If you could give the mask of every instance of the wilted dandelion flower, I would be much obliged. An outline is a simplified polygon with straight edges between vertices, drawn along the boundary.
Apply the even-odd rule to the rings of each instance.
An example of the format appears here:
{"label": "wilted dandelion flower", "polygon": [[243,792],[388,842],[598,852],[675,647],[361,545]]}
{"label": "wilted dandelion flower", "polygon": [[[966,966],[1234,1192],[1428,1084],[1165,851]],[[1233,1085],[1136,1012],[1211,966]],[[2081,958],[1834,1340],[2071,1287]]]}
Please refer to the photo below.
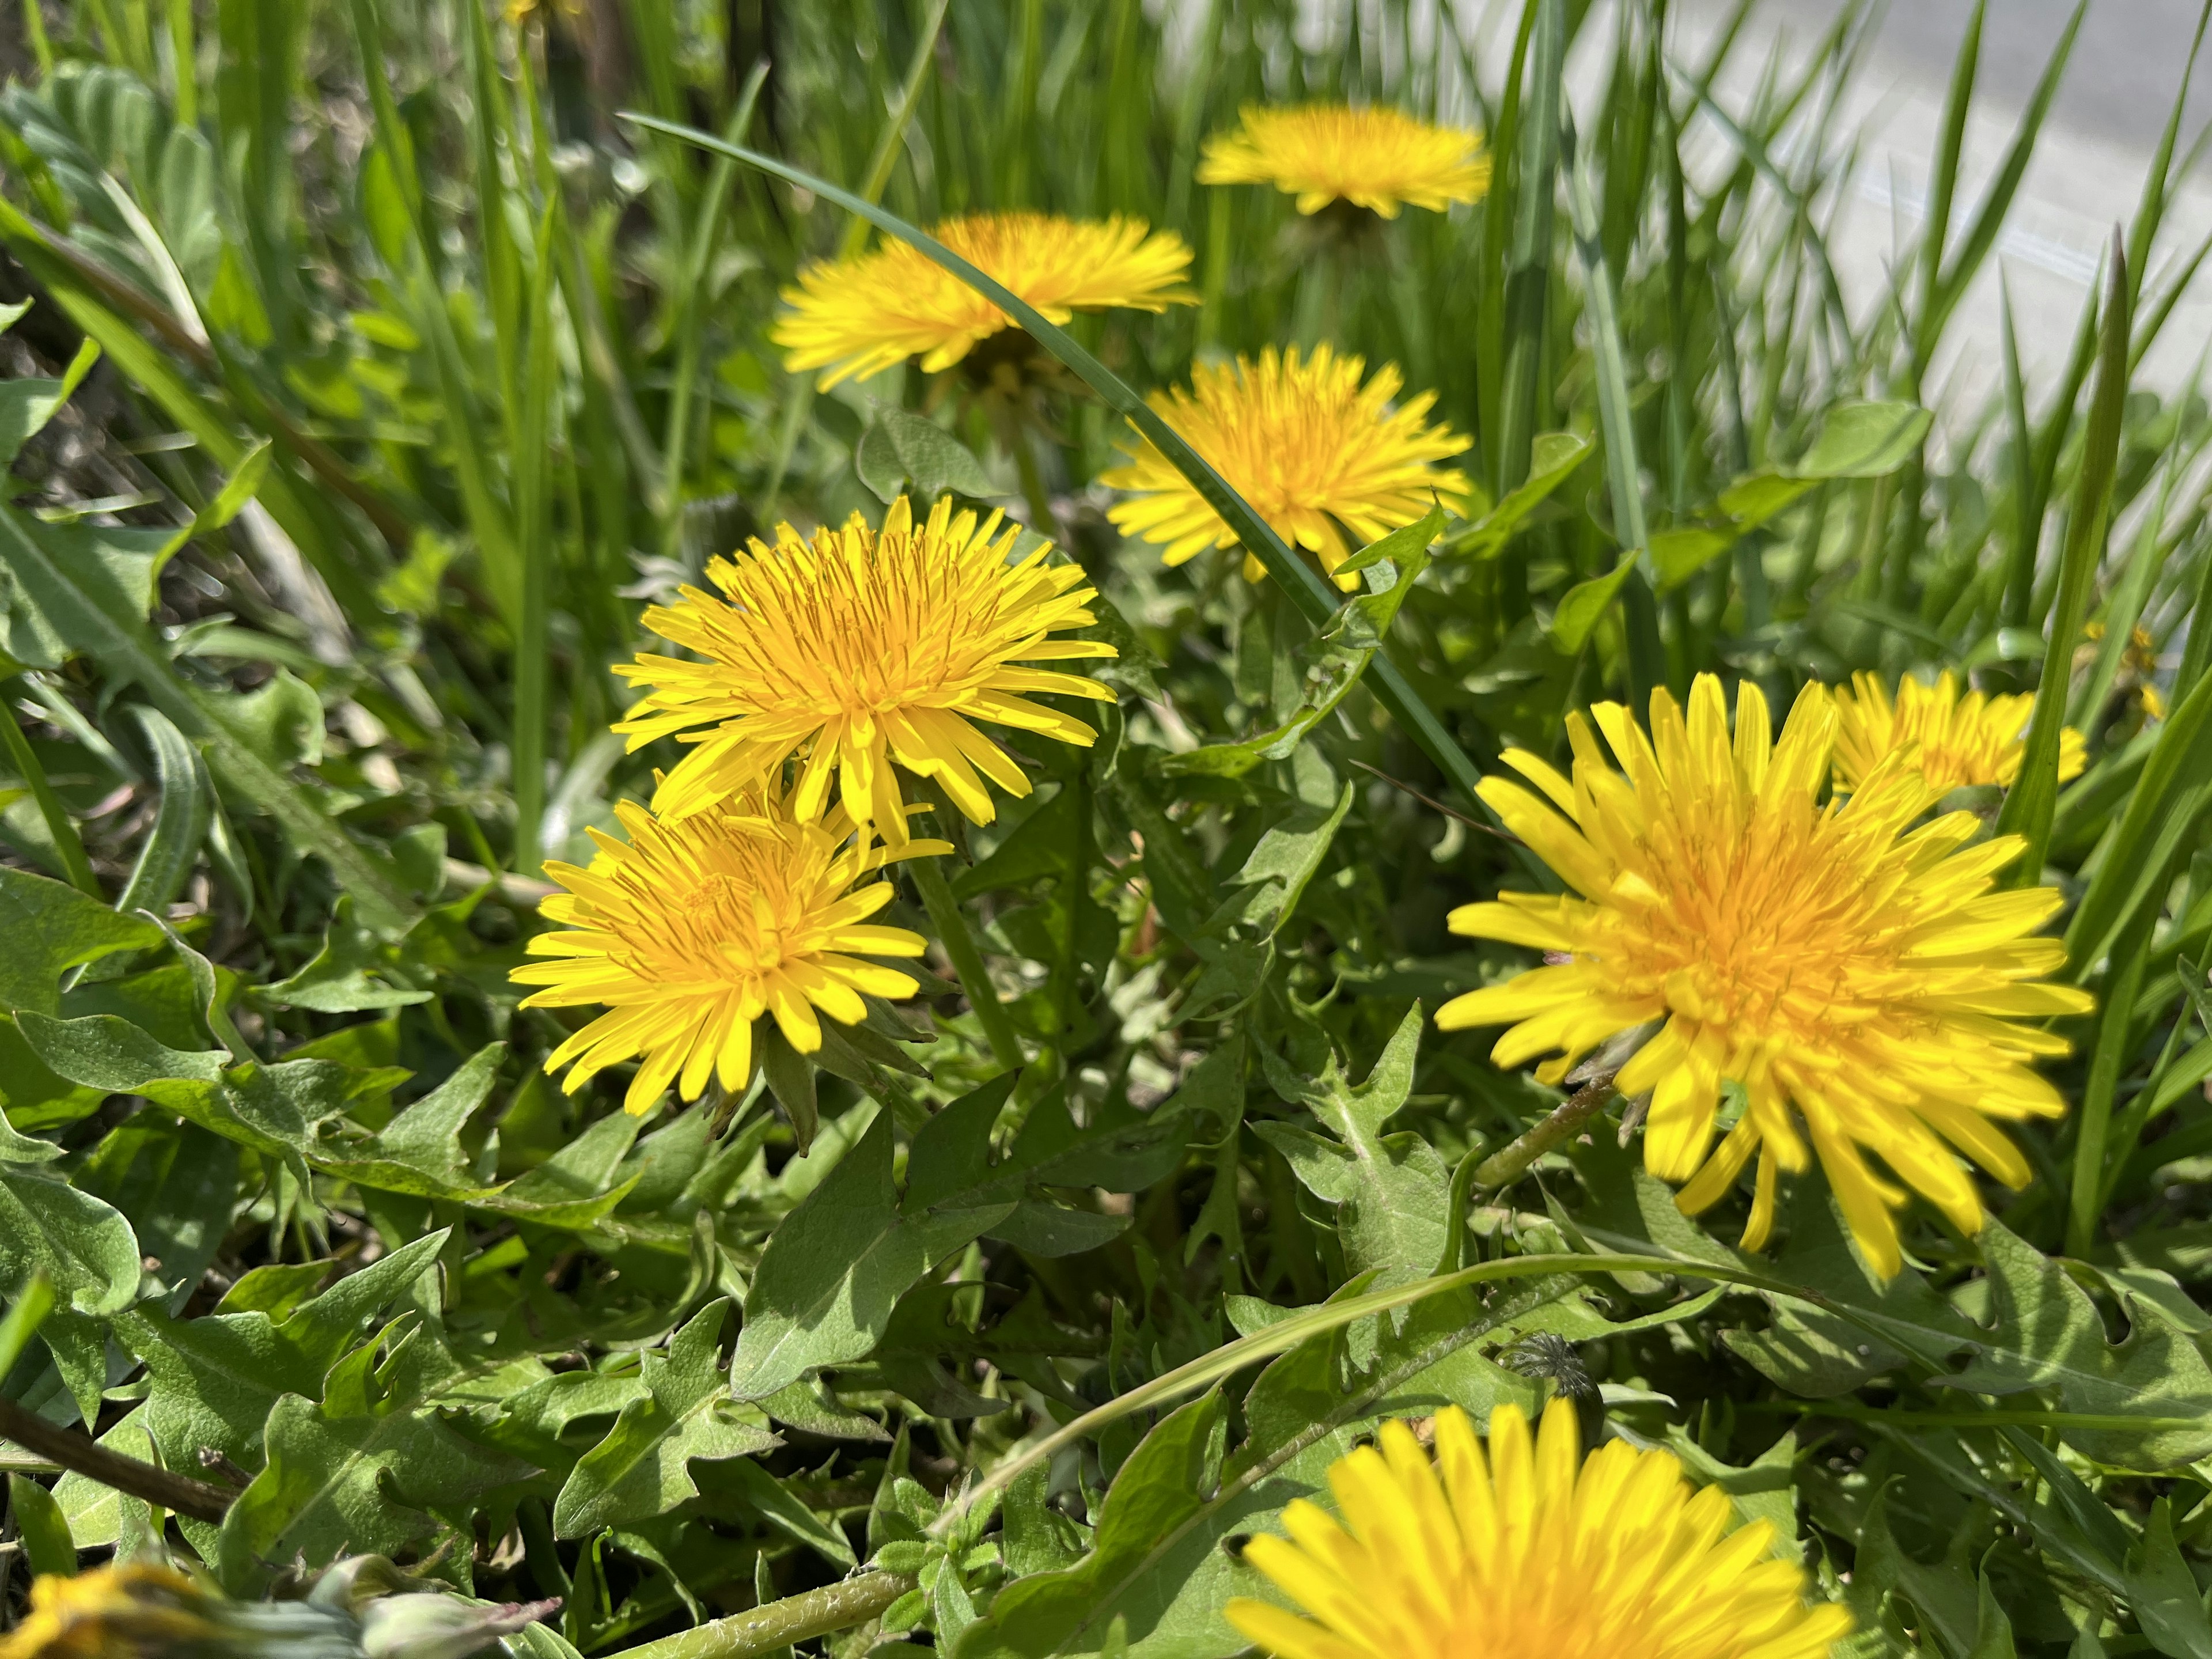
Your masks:
{"label": "wilted dandelion flower", "polygon": [[143,1559],[109,1564],[72,1576],[41,1575],[32,1583],[28,1606],[12,1631],[0,1637],[0,1659],[461,1659],[536,1621],[559,1603],[489,1605],[430,1589],[391,1593],[419,1584],[380,1557],[349,1557],[323,1572],[307,1597],[271,1601],[235,1601],[163,1562]]}
{"label": "wilted dandelion flower", "polygon": [[899,1000],[915,994],[915,980],[868,957],[920,957],[927,941],[908,930],[868,923],[894,896],[889,883],[857,884],[895,858],[951,852],[945,842],[908,841],[896,853],[854,833],[842,810],[818,823],[795,819],[774,788],[758,788],[673,823],[628,802],[616,806],[628,842],[592,830],[600,851],[588,869],[549,861],[545,873],[569,891],[544,899],[540,913],[569,929],[532,937],[529,953],[557,959],[513,969],[515,982],[545,987],[523,1000],[522,1007],[605,1005],[607,1012],[562,1042],[544,1062],[549,1073],[570,1066],[563,1088],[573,1093],[605,1067],[642,1055],[623,1103],[633,1114],[647,1110],[673,1082],[684,1100],[697,1098],[712,1076],[726,1090],[743,1087],[752,1067],[754,1022],[766,1013],[799,1053],[816,1053],[823,1044],[817,1012],[849,1025],[866,1018],[864,994]]}
{"label": "wilted dandelion flower", "polygon": [[1473,203],[1487,193],[1492,168],[1477,133],[1432,125],[1390,107],[1355,109],[1336,105],[1310,104],[1286,107],[1246,106],[1237,128],[1209,139],[1196,177],[1207,185],[1267,184],[1296,198],[1299,213],[1311,216],[1337,199],[1394,219],[1404,204],[1441,212],[1454,203]]}
{"label": "wilted dandelion flower", "polygon": [[810,543],[783,525],[773,548],[757,540],[706,571],[721,597],[686,586],[676,605],[647,609],[645,626],[698,654],[698,661],[646,653],[617,672],[652,689],[613,729],[628,735],[631,749],[678,733],[692,748],[656,792],[655,811],[676,819],[703,810],[802,757],[792,810],[802,820],[819,815],[836,785],[848,814],[894,845],[904,840],[906,816],[892,763],[934,780],[971,821],[990,823],[996,811],[985,777],[1018,797],[1031,790],[1022,768],[974,723],[987,720],[1088,747],[1096,734],[1081,720],[1030,700],[1038,692],[1111,701],[1114,695],[1085,677],[1021,664],[1115,657],[1109,644],[1047,636],[1095,620],[1085,603],[1096,595],[1079,565],[1048,565],[1047,546],[1012,561],[1018,527],[939,503],[918,530],[902,496],[876,532],[854,516],[842,530],[821,529]]}
{"label": "wilted dandelion flower", "polygon": [[0,1639],[0,1659],[63,1659],[63,1656],[150,1655],[192,1650],[222,1636],[222,1629],[206,1615],[206,1597],[189,1577],[167,1565],[142,1561],[106,1566],[74,1576],[42,1575],[33,1582],[28,1609],[12,1631]]}
{"label": "wilted dandelion flower", "polygon": [[1280,1659],[1823,1659],[1851,1625],[1841,1606],[1805,1604],[1805,1573],[1772,1553],[1773,1529],[1764,1521],[1727,1530],[1732,1506],[1718,1487],[1693,1490],[1670,1452],[1636,1450],[1618,1439],[1582,1458],[1573,1407],[1555,1400],[1534,1437],[1518,1407],[1501,1404],[1491,1414],[1487,1459],[1465,1412],[1450,1406],[1436,1417],[1434,1462],[1404,1422],[1384,1424],[1378,1444],[1353,1450],[1328,1471],[1341,1522],[1309,1500],[1293,1500],[1282,1516],[1290,1537],[1255,1537],[1243,1556],[1310,1618],[1253,1599],[1231,1601],[1225,1615],[1238,1632]]}
{"label": "wilted dandelion flower", "polygon": [[[958,363],[978,343],[1012,325],[1007,314],[917,249],[902,240],[847,259],[808,266],[781,295],[791,307],[770,330],[792,370],[825,368],[824,387],[856,376],[871,375],[919,355],[924,371],[935,372]],[[934,226],[932,235],[1058,325],[1079,311],[1127,308],[1155,313],[1194,298],[1182,286],[1192,254],[1179,235],[1121,216],[1103,221],[1074,220],[1035,212],[969,214]]]}
{"label": "wilted dandelion flower", "polygon": [[[1192,388],[1153,394],[1152,406],[1286,542],[1315,552],[1332,574],[1356,547],[1420,518],[1431,508],[1432,492],[1457,499],[1465,490],[1457,473],[1432,465],[1468,448],[1466,437],[1426,418],[1435,395],[1425,392],[1392,408],[1403,380],[1395,365],[1383,364],[1363,386],[1364,359],[1338,355],[1324,343],[1308,356],[1266,349],[1258,359],[1194,367]],[[1164,562],[1177,566],[1206,548],[1234,546],[1237,534],[1150,441],[1139,440],[1126,464],[1102,475],[1102,483],[1129,493],[1108,515],[1124,533],[1166,544]],[[1248,550],[1244,574],[1256,582],[1265,569]],[[1346,575],[1338,586],[1355,589],[1358,578]]]}
{"label": "wilted dandelion flower", "polygon": [[[1961,1152],[2014,1187],[2029,1178],[2028,1163],[1992,1121],[2063,1115],[2063,1099],[2031,1066],[2069,1045],[2027,1022],[2088,1011],[2093,999],[2075,988],[2037,981],[2064,963],[2061,942],[2030,937],[2063,902],[2053,888],[1992,891],[1992,878],[2023,850],[2018,836],[1972,842],[1980,821],[1962,811],[1913,828],[1932,799],[1913,748],[1893,750],[1844,802],[1819,805],[1838,722],[1833,696],[1808,685],[1773,745],[1765,697],[1749,680],[1739,688],[1733,744],[1719,680],[1705,674],[1693,685],[1687,717],[1664,690],[1653,694],[1649,738],[1620,704],[1600,703],[1589,712],[1626,775],[1608,764],[1587,720],[1571,714],[1572,781],[1532,754],[1510,750],[1504,758],[1541,793],[1492,776],[1479,793],[1572,890],[1562,896],[1512,892],[1453,912],[1452,930],[1551,952],[1553,963],[1454,1000],[1437,1012],[1443,1029],[1508,1024],[1492,1056],[1508,1067],[1557,1049],[1536,1075],[1556,1082],[1578,1058],[1619,1033],[1655,1028],[1613,1080],[1625,1097],[1651,1091],[1644,1154],[1652,1173],[1685,1186],[1678,1202],[1692,1214],[1721,1199],[1756,1151],[1760,1159],[1746,1246],[1762,1246],[1774,1221],[1778,1168],[1797,1172],[1817,1154],[1857,1240],[1884,1278],[1902,1265],[1894,1210],[1907,1194],[1869,1164],[1869,1152],[1969,1234],[1980,1229],[1983,1206]],[[1740,1087],[1741,1115],[1714,1151],[1726,1083]]]}
{"label": "wilted dandelion flower", "polygon": [[[1863,672],[1854,674],[1852,690],[1838,690],[1834,781],[1838,790],[1856,789],[1888,756],[1909,743],[1917,747],[1919,769],[1936,797],[1967,785],[2011,785],[2017,777],[2025,753],[2024,734],[2035,703],[2032,694],[1992,696],[1975,690],[1961,697],[1956,676],[1945,671],[1932,685],[1907,676],[1900,681],[1893,703],[1879,675]],[[2080,775],[2086,763],[2082,734],[2069,727],[2062,732],[2059,775],[2062,782]]]}

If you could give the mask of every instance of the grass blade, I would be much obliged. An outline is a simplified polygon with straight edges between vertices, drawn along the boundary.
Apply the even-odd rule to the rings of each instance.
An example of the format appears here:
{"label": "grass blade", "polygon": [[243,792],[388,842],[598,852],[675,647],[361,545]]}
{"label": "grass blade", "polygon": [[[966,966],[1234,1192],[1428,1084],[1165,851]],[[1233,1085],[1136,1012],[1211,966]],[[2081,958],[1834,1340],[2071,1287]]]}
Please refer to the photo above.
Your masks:
{"label": "grass blade", "polygon": [[2098,373],[2057,582],[2057,600],[2038,677],[2036,698],[2018,780],[2008,793],[1996,824],[1996,833],[2022,835],[2027,849],[2010,873],[2015,885],[2039,882],[2055,810],[2061,733],[2064,726],[2071,659],[2081,632],[2092,582],[2103,553],[2127,391],[2130,331],[2126,254],[2115,231],[2100,335]]}
{"label": "grass blade", "polygon": [[10,767],[30,791],[70,884],[92,897],[106,902],[106,896],[92,870],[79,831],[54,791],[46,770],[21,729],[13,706],[0,711],[0,741],[4,743]]}
{"label": "grass blade", "polygon": [[128,882],[113,908],[127,915],[143,908],[161,914],[183,887],[209,831],[212,818],[212,788],[204,759],[167,716],[155,708],[141,705],[132,710],[152,752],[161,798],[155,819]]}
{"label": "grass blade", "polygon": [[1530,66],[1524,92],[1522,148],[1513,242],[1506,278],[1504,320],[1505,360],[1497,466],[1500,495],[1525,480],[1534,434],[1540,422],[1540,374],[1545,352],[1554,216],[1554,183],[1559,163],[1565,28],[1563,0],[1532,0],[1537,9]]}
{"label": "grass blade", "polygon": [[1923,352],[1931,354],[1948,319],[1963,297],[1998,236],[2029,164],[2087,8],[2087,0],[2079,0],[2022,114],[2006,157],[1984,196],[1959,245],[1957,253],[1936,286],[1934,303],[1920,318],[1918,333]]}
{"label": "grass blade", "polygon": [[1601,229],[1587,154],[1577,152],[1569,125],[1569,191],[1574,235],[1586,283],[1585,308],[1589,317],[1614,526],[1626,571],[1618,578],[1626,616],[1632,703],[1638,706],[1650,692],[1667,684],[1667,663],[1651,587],[1638,562],[1646,559],[1650,544],[1623,343],[1613,287],[1601,242]]}

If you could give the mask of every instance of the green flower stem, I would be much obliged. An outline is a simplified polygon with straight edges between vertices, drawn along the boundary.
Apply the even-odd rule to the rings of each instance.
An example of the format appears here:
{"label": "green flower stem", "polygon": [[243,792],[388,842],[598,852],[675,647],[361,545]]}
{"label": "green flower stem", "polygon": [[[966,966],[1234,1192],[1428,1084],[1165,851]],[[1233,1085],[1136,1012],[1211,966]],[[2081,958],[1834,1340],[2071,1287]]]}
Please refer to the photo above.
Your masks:
{"label": "green flower stem", "polygon": [[1029,422],[1018,420],[1012,422],[1007,441],[1016,459],[1022,493],[1031,516],[1031,530],[1065,549],[1066,538],[1054,512],[1036,449],[1042,435],[1030,429]]}
{"label": "green flower stem", "polygon": [[750,1659],[815,1637],[848,1628],[878,1615],[917,1584],[914,1576],[872,1571],[836,1583],[760,1606],[757,1608],[623,1651],[623,1659]]}
{"label": "green flower stem", "polygon": [[1613,1073],[1609,1072],[1592,1079],[1541,1121],[1478,1166],[1474,1174],[1474,1187],[1486,1190],[1502,1188],[1518,1179],[1541,1157],[1572,1138],[1613,1094]]}
{"label": "green flower stem", "polygon": [[4,741],[10,763],[29,789],[40,810],[70,882],[82,891],[103,903],[107,901],[90,866],[78,831],[60,801],[21,726],[12,708],[0,711],[0,741]]}
{"label": "green flower stem", "polygon": [[1018,1035],[1007,1012],[999,1000],[981,951],[936,858],[913,860],[907,866],[962,987],[983,1029],[994,1054],[1003,1066],[1011,1069],[1023,1066],[1025,1058]]}

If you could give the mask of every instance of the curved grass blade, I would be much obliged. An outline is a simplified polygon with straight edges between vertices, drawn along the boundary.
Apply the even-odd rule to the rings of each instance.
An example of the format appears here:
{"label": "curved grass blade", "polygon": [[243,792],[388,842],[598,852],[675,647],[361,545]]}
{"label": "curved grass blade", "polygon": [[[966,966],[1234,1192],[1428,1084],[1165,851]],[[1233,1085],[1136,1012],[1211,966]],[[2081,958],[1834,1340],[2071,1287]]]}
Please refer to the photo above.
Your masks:
{"label": "curved grass blade", "polygon": [[[816,194],[911,245],[1006,312],[1036,342],[1089,386],[1109,408],[1126,417],[1183,476],[1259,560],[1309,623],[1318,629],[1336,615],[1339,595],[1323,578],[1291,551],[1279,537],[1140,396],[1075,340],[991,277],[925,233],[873,203],[767,155],[723,141],[702,130],[626,111],[620,118],[732,158]],[[1369,672],[1378,699],[1446,775],[1473,799],[1481,772],[1391,660],[1380,654]]]}
{"label": "curved grass blade", "polygon": [[164,913],[189,876],[210,825],[213,788],[204,758],[166,715],[149,704],[131,708],[153,754],[160,790],[159,807],[127,884],[113,908],[126,916],[142,908]]}
{"label": "curved grass blade", "polygon": [[1088,1411],[1000,1464],[941,1515],[933,1531],[948,1528],[982,1500],[1004,1489],[1021,1474],[1113,1422],[1209,1389],[1252,1364],[1282,1354],[1319,1334],[1447,1292],[1482,1284],[1565,1273],[1657,1273],[1787,1296],[1852,1319],[1856,1311],[1809,1290],[1728,1264],[1678,1256],[1619,1253],[1531,1255],[1487,1261],[1453,1272],[1300,1310],[1261,1330],[1224,1345]]}

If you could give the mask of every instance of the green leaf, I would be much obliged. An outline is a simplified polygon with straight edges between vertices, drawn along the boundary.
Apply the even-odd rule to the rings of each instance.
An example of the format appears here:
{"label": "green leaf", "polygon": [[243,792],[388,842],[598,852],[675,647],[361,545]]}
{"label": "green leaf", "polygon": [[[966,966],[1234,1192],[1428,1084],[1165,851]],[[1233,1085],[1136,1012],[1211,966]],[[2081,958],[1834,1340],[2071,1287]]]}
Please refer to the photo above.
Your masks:
{"label": "green leaf", "polygon": [[138,1094],[257,1152],[298,1162],[303,1176],[307,1157],[319,1154],[317,1127],[343,1112],[349,1097],[348,1070],[334,1062],[310,1058],[265,1066],[252,1061],[234,1066],[221,1050],[187,1052],[167,1048],[131,1022],[112,1014],[64,1021],[27,1012],[18,1016],[18,1027],[42,1062],[67,1080],[111,1093]]}
{"label": "green leaf", "polygon": [[297,1558],[315,1568],[345,1553],[397,1555],[437,1529],[431,1510],[452,1521],[465,1519],[474,1500],[533,1474],[532,1466],[507,1455],[485,1449],[458,1432],[410,1386],[409,1354],[399,1351],[380,1369],[371,1344],[332,1369],[321,1402],[288,1393],[270,1411],[264,1437],[267,1464],[228,1510],[216,1544],[219,1574],[232,1594],[248,1594]]}
{"label": "green leaf", "polygon": [[1439,506],[1418,523],[1393,532],[1365,551],[1388,549],[1394,575],[1389,585],[1347,600],[1300,654],[1306,663],[1304,694],[1299,707],[1283,726],[1242,742],[1204,746],[1189,752],[1164,756],[1154,763],[1161,775],[1243,776],[1266,761],[1287,759],[1337,707],[1376,659],[1382,641],[1428,562],[1427,548],[1444,520]]}
{"label": "green leaf", "polygon": [[7,948],[0,952],[0,1007],[49,1015],[60,1012],[60,977],[68,971],[116,952],[158,947],[164,938],[159,927],[136,915],[119,915],[64,883],[10,867],[0,866],[0,937],[7,939]]}
{"label": "green leaf", "polygon": [[850,1572],[858,1562],[842,1530],[810,1510],[757,1462],[744,1459],[720,1464],[706,1477],[718,1497],[736,1498],[739,1505],[757,1516],[769,1528],[815,1552],[834,1567]]}
{"label": "green leaf", "polygon": [[553,1156],[499,1193],[482,1201],[483,1207],[546,1226],[576,1231],[589,1229],[613,1212],[644,1177],[642,1169],[624,1178],[618,1173],[636,1138],[641,1119],[623,1111],[599,1119]]}
{"label": "green leaf", "polygon": [[1566,432],[1538,434],[1532,441],[1529,476],[1484,516],[1445,540],[1436,550],[1438,557],[1461,555],[1484,561],[1499,556],[1530,514],[1583,465],[1594,449],[1587,437]]}
{"label": "green leaf", "polygon": [[1562,599],[1553,616],[1551,630],[1561,649],[1571,653],[1581,651],[1636,566],[1632,555],[1624,555],[1607,574],[1575,584]]}
{"label": "green leaf", "polygon": [[107,1133],[76,1178],[80,1188],[113,1205],[131,1219],[141,1250],[176,1304],[189,1295],[218,1252],[230,1225],[237,1195],[240,1155],[235,1144],[189,1122],[177,1122],[157,1111],[145,1111]]}
{"label": "green leaf", "polygon": [[316,1159],[318,1167],[361,1185],[426,1197],[478,1199],[494,1191],[476,1178],[460,1139],[461,1130],[489,1096],[507,1050],[504,1042],[487,1045],[463,1064],[437,1088],[403,1109],[354,1157]]}
{"label": "green leaf", "polygon": [[719,1367],[720,1334],[729,1304],[717,1299],[672,1336],[665,1356],[648,1352],[641,1358],[647,1396],[629,1401],[604,1439],[580,1459],[561,1490],[552,1514],[556,1535],[568,1539],[666,1513],[698,1493],[689,1466],[692,1461],[746,1457],[781,1444],[781,1438],[757,1422],[742,1420],[730,1399]]}
{"label": "green leaf", "polygon": [[894,1182],[891,1124],[888,1114],[879,1115],[860,1139],[771,1236],[747,1299],[744,1322],[730,1371],[730,1390],[739,1400],[765,1399],[815,1369],[862,1359],[880,1338],[900,1295],[930,1268],[1012,1212],[1015,1199],[966,1185],[988,1154],[988,1136],[1005,1093],[987,1086],[935,1115],[916,1136],[908,1160],[908,1190],[902,1197]]}
{"label": "green leaf", "polygon": [[59,1181],[0,1166],[0,1297],[16,1301],[37,1274],[50,1281],[58,1304],[39,1330],[83,1419],[94,1423],[107,1382],[106,1322],[135,1300],[141,1277],[140,1249],[129,1220],[110,1205]]}
{"label": "green leaf", "polygon": [[[0,473],[11,467],[26,441],[40,431],[73,394],[100,356],[99,345],[88,337],[84,340],[60,380],[27,378],[0,381]],[[23,308],[13,308],[0,330],[21,317]]]}
{"label": "green leaf", "polygon": [[9,1500],[19,1537],[33,1572],[40,1575],[73,1576],[77,1571],[77,1550],[66,1517],[51,1492],[24,1474],[10,1474],[8,1480]]}
{"label": "green leaf", "polygon": [[1442,1255],[1449,1223],[1449,1170],[1433,1146],[1416,1133],[1384,1135],[1382,1127],[1403,1106],[1412,1086],[1425,1014],[1418,1001],[1406,1016],[1364,1085],[1353,1085],[1332,1053],[1321,1077],[1306,1080],[1273,1054],[1262,1052],[1269,1083],[1284,1100],[1307,1106],[1333,1139],[1273,1119],[1254,1122],[1253,1130],[1285,1157],[1300,1182],[1317,1197],[1339,1206],[1338,1226],[1352,1273],[1376,1273],[1377,1288],[1429,1275]]}
{"label": "green leaf", "polygon": [[2176,1544],[2169,1499],[2162,1497],[2154,1501],[2138,1548],[2130,1558],[2126,1575],[2126,1596],[2144,1633],[2159,1651],[2177,1659],[2212,1659],[2212,1621],[2208,1619],[2203,1595]]}
{"label": "green leaf", "polygon": [[1339,576],[1363,572],[1374,566],[1386,562],[1404,566],[1416,572],[1426,562],[1429,550],[1444,527],[1445,513],[1438,502],[1418,520],[1389,532],[1347,557],[1333,574]]}
{"label": "green leaf", "polygon": [[854,466],[863,483],[888,506],[910,482],[925,513],[927,504],[950,491],[969,498],[988,498],[999,493],[973,453],[949,432],[925,416],[888,404],[878,410],[854,449]]}
{"label": "green leaf", "polygon": [[131,916],[142,908],[164,914],[191,872],[212,823],[213,789],[203,757],[159,709],[140,704],[131,710],[153,750],[160,799],[155,819],[143,844],[132,872],[114,908],[118,913]]}
{"label": "green leaf", "polygon": [[[2125,1341],[2112,1344],[2094,1300],[2064,1268],[1991,1219],[1978,1240],[1987,1271],[1990,1319],[1962,1370],[1931,1379],[1934,1384],[1999,1397],[2030,1391],[2050,1394],[2063,1412],[2111,1420],[2109,1427],[2060,1426],[2065,1443],[2100,1462],[2157,1469],[2195,1461],[2212,1450],[2212,1368],[2197,1346],[2138,1297],[2126,1297],[2131,1324]],[[2165,1419],[2164,1425],[2137,1430],[2128,1425],[2127,1419]]]}
{"label": "green leaf", "polygon": [[1692,514],[1693,524],[1658,532],[1652,538],[1652,560],[1662,586],[1677,586],[1746,535],[1789,507],[1817,483],[1826,480],[1875,478],[1896,471],[1918,452],[1932,421],[1932,412],[1909,403],[1844,402],[1831,409],[1808,453],[1795,465],[1769,468],[1736,480],[1707,508]]}
{"label": "green leaf", "polygon": [[389,858],[358,847],[311,796],[254,750],[254,732],[231,726],[231,700],[187,684],[177,678],[145,624],[152,579],[152,554],[143,561],[143,578],[133,587],[109,575],[98,556],[103,543],[93,538],[92,556],[70,552],[64,526],[33,526],[18,514],[0,506],[0,563],[12,584],[10,651],[26,662],[34,660],[15,649],[15,624],[27,605],[46,637],[96,659],[114,683],[136,683],[188,739],[206,742],[212,770],[220,779],[276,818],[296,848],[325,859],[339,882],[359,902],[365,923],[398,930],[413,917],[413,903]]}
{"label": "green leaf", "polygon": [[[350,896],[341,896],[334,910],[322,946],[316,955],[289,977],[264,988],[258,994],[278,1006],[326,1012],[380,1011],[429,1001],[434,993],[405,985],[403,950],[356,922]],[[403,982],[392,985],[377,975],[403,978]]]}
{"label": "green leaf", "polygon": [[1931,411],[1910,403],[1846,402],[1830,409],[1815,439],[1801,460],[1782,471],[1784,477],[1802,480],[1871,479],[1898,471],[1917,452],[1933,422]]}
{"label": "green leaf", "polygon": [[167,1467],[194,1469],[201,1449],[211,1447],[245,1468],[261,1466],[264,1429],[282,1395],[319,1399],[331,1369],[359,1340],[365,1328],[414,1291],[449,1236],[441,1231],[410,1243],[313,1297],[303,1292],[331,1271],[331,1262],[305,1264],[294,1277],[307,1281],[297,1301],[276,1303],[275,1311],[232,1308],[200,1318],[178,1321],[152,1303],[125,1312],[115,1321],[115,1335],[146,1364],[150,1389],[139,1419]]}

